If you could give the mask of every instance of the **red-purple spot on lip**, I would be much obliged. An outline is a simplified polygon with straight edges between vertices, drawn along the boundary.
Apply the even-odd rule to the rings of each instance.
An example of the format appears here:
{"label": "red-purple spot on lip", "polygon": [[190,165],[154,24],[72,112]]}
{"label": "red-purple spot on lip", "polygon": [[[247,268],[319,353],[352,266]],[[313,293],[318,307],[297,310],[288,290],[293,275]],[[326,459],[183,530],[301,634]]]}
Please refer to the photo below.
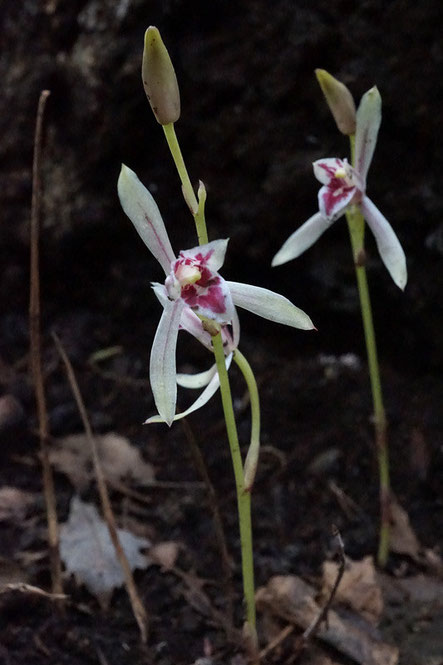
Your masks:
{"label": "red-purple spot on lip", "polygon": [[181,296],[188,306],[194,309],[204,308],[218,314],[223,313],[226,311],[225,301],[222,287],[216,283],[203,292],[201,292],[199,287],[195,285],[190,285],[186,286],[182,289]]}
{"label": "red-purple spot on lip", "polygon": [[344,200],[348,201],[349,193],[356,188],[352,186],[343,186],[343,181],[335,178],[325,189],[322,196],[326,215],[330,217],[339,206],[340,202]]}

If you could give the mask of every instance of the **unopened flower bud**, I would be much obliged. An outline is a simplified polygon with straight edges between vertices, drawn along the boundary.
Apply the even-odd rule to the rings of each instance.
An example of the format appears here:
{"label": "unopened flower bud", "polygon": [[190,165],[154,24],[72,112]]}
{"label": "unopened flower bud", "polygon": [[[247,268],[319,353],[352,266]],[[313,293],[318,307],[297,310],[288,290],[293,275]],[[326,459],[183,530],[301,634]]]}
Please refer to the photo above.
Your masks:
{"label": "unopened flower bud", "polygon": [[348,88],[325,70],[316,68],[315,73],[323,93],[340,132],[346,135],[351,135],[355,133],[356,129],[356,110],[354,100],[351,93]]}
{"label": "unopened flower bud", "polygon": [[142,66],[142,78],[144,89],[152,109],[157,120],[161,125],[165,125],[176,122],[180,116],[180,96],[175,72],[168,52],[156,27],[151,26],[146,30]]}

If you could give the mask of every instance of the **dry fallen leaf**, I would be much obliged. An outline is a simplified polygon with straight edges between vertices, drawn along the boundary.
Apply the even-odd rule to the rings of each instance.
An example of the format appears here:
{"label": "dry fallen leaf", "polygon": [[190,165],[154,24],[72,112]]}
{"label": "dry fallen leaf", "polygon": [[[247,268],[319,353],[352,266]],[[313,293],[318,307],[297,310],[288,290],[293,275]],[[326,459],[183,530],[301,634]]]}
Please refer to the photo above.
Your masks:
{"label": "dry fallen leaf", "polygon": [[166,571],[171,569],[175,566],[180,548],[179,542],[171,541],[167,541],[163,542],[160,542],[152,546],[150,550],[150,559],[152,563],[160,565],[162,569]]}
{"label": "dry fallen leaf", "polygon": [[[89,591],[97,597],[102,606],[106,607],[115,588],[123,585],[125,578],[109,535],[108,527],[99,514],[94,505],[83,503],[78,496],[74,496],[71,502],[69,520],[60,526],[60,553],[68,573],[75,576],[77,583],[84,583]],[[139,549],[150,547],[150,542],[146,539],[137,537],[125,530],[117,529],[118,535],[129,564],[132,570],[139,568],[143,569],[150,565],[150,561]]]}
{"label": "dry fallen leaf", "polygon": [[[383,611],[383,596],[377,577],[373,559],[370,555],[359,561],[347,560],[345,570],[334,598],[334,604],[341,602],[352,608],[372,624],[377,625]],[[326,561],[323,565],[323,582],[325,595],[329,595],[337,577],[338,564]]]}
{"label": "dry fallen leaf", "polygon": [[29,507],[34,504],[35,500],[34,496],[30,493],[11,486],[4,486],[0,488],[0,521],[19,521],[24,518]]}
{"label": "dry fallen leaf", "polygon": [[[345,617],[341,617],[335,610],[330,610],[328,614],[328,624],[323,623],[316,634],[317,638],[329,644],[361,665],[396,665],[398,661],[398,649],[382,641],[374,627],[358,615],[351,612]],[[271,578],[266,587],[259,588],[256,594],[258,608],[263,612],[268,612],[300,627],[305,630],[315,621],[322,609],[315,600],[316,593],[314,588],[296,576],[276,576]]]}
{"label": "dry fallen leaf", "polygon": [[400,554],[407,555],[416,560],[420,560],[420,544],[411,526],[408,515],[406,512],[394,498],[391,503],[391,518],[390,547],[391,551]]}
{"label": "dry fallen leaf", "polygon": [[[115,433],[110,433],[95,437],[99,456],[104,474],[109,481],[121,482],[125,479],[129,479],[139,485],[149,484],[154,478],[154,473],[151,465],[143,461],[139,450],[130,444],[127,439]],[[68,476],[75,487],[80,491],[85,489],[94,476],[92,465],[91,450],[90,444],[84,434],[66,436],[55,441],[50,453],[50,460],[53,465]]]}

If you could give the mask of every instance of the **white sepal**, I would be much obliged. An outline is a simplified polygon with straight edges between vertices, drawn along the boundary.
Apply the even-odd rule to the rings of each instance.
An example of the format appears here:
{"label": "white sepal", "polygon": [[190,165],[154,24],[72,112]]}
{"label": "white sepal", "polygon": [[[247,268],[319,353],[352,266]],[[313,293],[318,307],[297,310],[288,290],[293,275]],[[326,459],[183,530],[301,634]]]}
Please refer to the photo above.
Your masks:
{"label": "white sepal", "polygon": [[330,226],[330,222],[318,211],[296,230],[285,242],[281,248],[274,257],[272,261],[272,266],[278,266],[298,257],[306,250],[312,246],[316,241]]}
{"label": "white sepal", "polygon": [[360,175],[365,184],[366,178],[372,159],[376,144],[381,121],[381,97],[376,85],[364,94],[361,100],[357,111],[356,122],[355,147],[355,169]]}
{"label": "white sepal", "polygon": [[170,273],[171,263],[175,258],[162,217],[155,201],[150,193],[140,181],[134,171],[123,165],[122,166],[118,182],[118,193],[123,210],[132,222],[140,236],[148,248],[161,265],[166,274]]}
{"label": "white sepal", "polygon": [[407,280],[407,270],[405,254],[397,237],[389,222],[366,195],[362,200],[360,204],[361,211],[375,238],[378,249],[383,262],[388,270],[395,283],[400,289],[404,290]]}
{"label": "white sepal", "polygon": [[264,288],[235,282],[227,282],[231,293],[234,304],[247,310],[257,315],[275,322],[306,330],[315,328],[308,315],[291,303],[288,299],[281,295]]}
{"label": "white sepal", "polygon": [[176,350],[178,331],[184,303],[180,299],[176,301],[168,301],[165,305],[153,342],[150,359],[150,381],[156,407],[163,420],[170,426],[173,421],[175,413],[177,392],[176,375]]}

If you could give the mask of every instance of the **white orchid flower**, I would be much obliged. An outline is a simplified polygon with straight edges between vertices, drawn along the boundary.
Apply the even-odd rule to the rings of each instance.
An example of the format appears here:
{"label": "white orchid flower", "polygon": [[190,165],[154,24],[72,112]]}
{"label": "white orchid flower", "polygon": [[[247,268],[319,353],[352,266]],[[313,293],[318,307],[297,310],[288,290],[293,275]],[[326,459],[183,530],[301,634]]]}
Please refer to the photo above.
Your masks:
{"label": "white orchid flower", "polygon": [[[309,317],[284,297],[266,289],[224,280],[218,272],[224,262],[228,239],[216,240],[204,245],[180,252],[177,259],[172,249],[162,217],[152,196],[133,171],[123,165],[118,182],[118,191],[122,207],[148,248],[163,268],[166,276],[164,284],[154,283],[153,289],[164,309],[155,335],[150,357],[150,380],[158,415],[145,422],[165,422],[169,425],[205,404],[220,386],[215,366],[208,371],[191,377],[187,375],[176,375],[176,348],[179,329],[184,329],[197,338],[205,347],[212,350],[211,337],[200,317],[214,321],[220,325],[228,368],[239,341],[239,324],[235,304],[267,319],[294,327],[307,330],[315,328]],[[206,387],[200,396],[188,410],[176,415],[177,383],[186,387]]]}
{"label": "white orchid flower", "polygon": [[323,184],[318,194],[319,211],[311,217],[289,237],[271,262],[274,267],[297,257],[310,247],[331,224],[344,214],[347,208],[352,205],[357,205],[373,234],[382,260],[397,286],[404,290],[407,280],[407,272],[405,255],[399,241],[390,224],[366,194],[366,177],[374,152],[381,120],[381,98],[376,86],[363,96],[357,112],[355,142],[355,169],[345,159],[331,158],[317,160],[313,165],[315,177]]}

